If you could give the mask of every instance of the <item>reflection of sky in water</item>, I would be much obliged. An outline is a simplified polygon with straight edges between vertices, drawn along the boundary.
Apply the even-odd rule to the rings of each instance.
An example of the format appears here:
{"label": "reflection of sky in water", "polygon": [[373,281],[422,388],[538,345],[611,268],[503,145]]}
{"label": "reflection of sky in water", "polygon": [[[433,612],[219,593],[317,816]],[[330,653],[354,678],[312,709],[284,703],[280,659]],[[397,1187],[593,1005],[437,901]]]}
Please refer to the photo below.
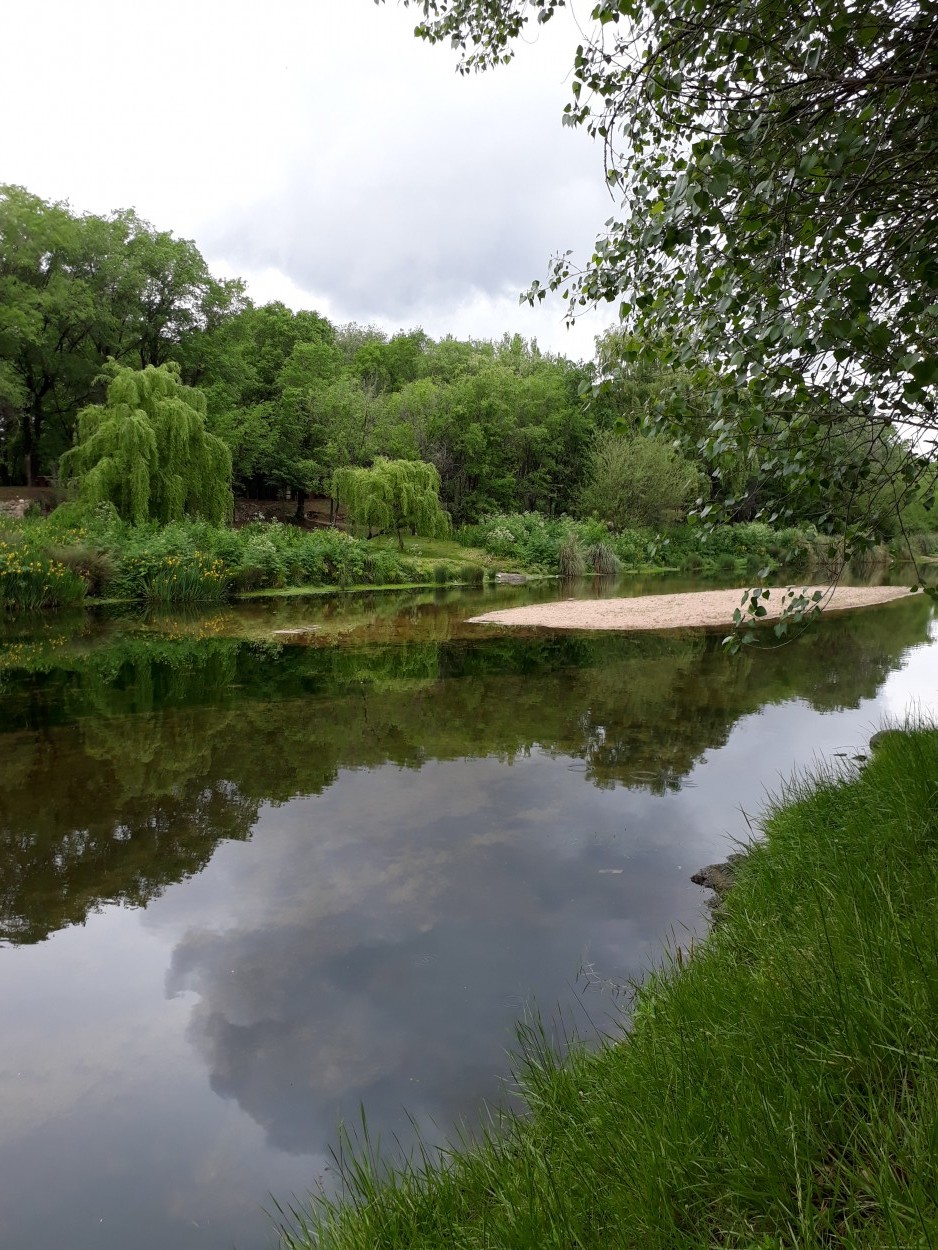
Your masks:
{"label": "reflection of sky in water", "polygon": [[137,911],[109,907],[38,945],[0,951],[0,993],[6,1006],[0,1076],[0,1244],[38,1250],[51,1246],[258,1250],[273,1240],[260,1208],[270,1191],[285,1201],[321,1176],[338,1119],[355,1122],[361,1101],[381,1137],[406,1130],[405,1108],[435,1138],[498,1094],[514,1020],[534,1001],[548,1018],[561,1009],[583,1028],[603,1023],[611,998],[575,985],[581,965],[615,980],[637,975],[654,959],[669,931],[680,937],[702,927],[702,896],[688,875],[747,834],[746,819],[785,776],[821,757],[857,752],[885,714],[901,715],[910,700],[937,709],[938,649],[913,647],[877,696],[850,710],[820,713],[796,699],[741,718],[723,747],[706,751],[679,790],[656,796],[639,788],[598,788],[584,775],[582,762],[536,748],[509,763],[493,758],[427,762],[422,768],[343,769],[323,794],[263,805],[250,842],[220,843],[207,870]]}
{"label": "reflection of sky in water", "polygon": [[[938,674],[935,669],[934,652],[928,642],[908,649],[901,668],[889,674],[878,695],[878,702],[883,714],[900,721],[909,714],[938,719]],[[938,640],[938,620],[932,619],[929,629],[931,644]]]}

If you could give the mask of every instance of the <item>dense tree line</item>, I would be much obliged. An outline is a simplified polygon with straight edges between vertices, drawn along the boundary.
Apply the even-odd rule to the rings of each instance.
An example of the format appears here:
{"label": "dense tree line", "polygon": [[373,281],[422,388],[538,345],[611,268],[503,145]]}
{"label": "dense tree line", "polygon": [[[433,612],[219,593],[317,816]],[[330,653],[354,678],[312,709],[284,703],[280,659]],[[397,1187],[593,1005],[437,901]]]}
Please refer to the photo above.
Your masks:
{"label": "dense tree line", "polygon": [[313,311],[293,312],[280,302],[254,307],[238,281],[216,281],[194,243],[156,229],[129,211],[102,216],[74,213],[67,204],[49,203],[16,186],[0,187],[0,485],[56,478],[60,459],[72,447],[83,408],[104,403],[110,378],[108,361],[138,369],[177,362],[182,381],[205,395],[207,429],[231,448],[235,492],[265,498],[287,491],[301,507],[308,492],[330,493],[335,470],[370,465],[376,457],[426,460],[441,474],[442,503],[457,524],[490,509],[572,510],[600,412],[586,412],[580,392],[592,379],[592,369],[540,351],[517,337],[499,342],[432,340],[419,330],[389,336],[372,326],[335,326]]}
{"label": "dense tree line", "polygon": [[[906,451],[893,431],[879,436],[873,450],[848,427],[827,432],[831,470],[822,496],[800,474],[781,474],[774,489],[762,449],[740,435],[765,415],[745,394],[724,395],[721,438],[713,438],[713,401],[723,385],[717,369],[678,360],[670,347],[636,350],[634,336],[612,330],[598,342],[597,362],[575,363],[514,336],[495,341],[432,340],[420,329],[389,335],[373,326],[335,325],[314,311],[293,311],[279,302],[255,307],[240,282],[215,280],[194,243],[156,229],[128,210],[97,217],[44,201],[18,186],[0,186],[0,485],[55,480],[64,486],[74,470],[96,468],[98,494],[117,501],[103,483],[127,476],[126,489],[139,501],[151,487],[129,478],[131,462],[170,500],[208,499],[211,483],[182,483],[188,469],[160,465],[159,445],[199,447],[198,463],[222,465],[230,451],[234,493],[253,498],[290,497],[300,517],[309,494],[334,496],[336,475],[384,461],[424,461],[440,475],[440,504],[457,527],[496,511],[595,516],[613,526],[671,524],[694,506],[706,511],[711,496],[730,500],[734,520],[769,514],[819,523],[858,504],[876,533],[895,532],[897,492],[891,487]],[[151,390],[164,367],[173,375],[158,379],[167,397],[187,395],[200,416],[182,440],[142,405],[115,409],[107,394],[119,374],[127,391],[143,393],[126,371],[143,371]],[[681,448],[648,430],[665,403],[680,414]],[[197,515],[223,517],[228,509],[217,498]],[[178,514],[167,506],[150,511],[156,518]],[[94,454],[81,443],[95,430]]]}
{"label": "dense tree line", "polygon": [[603,410],[586,411],[580,390],[592,381],[593,368],[543,353],[517,336],[496,342],[430,339],[420,330],[388,336],[374,327],[334,326],[313,312],[294,313],[281,304],[247,308],[189,341],[182,355],[184,375],[207,392],[210,427],[232,447],[236,489],[252,497],[287,488],[301,505],[306,492],[329,493],[336,470],[369,465],[378,457],[426,460],[441,476],[441,502],[457,524],[494,509],[572,510],[583,477],[589,445]]}

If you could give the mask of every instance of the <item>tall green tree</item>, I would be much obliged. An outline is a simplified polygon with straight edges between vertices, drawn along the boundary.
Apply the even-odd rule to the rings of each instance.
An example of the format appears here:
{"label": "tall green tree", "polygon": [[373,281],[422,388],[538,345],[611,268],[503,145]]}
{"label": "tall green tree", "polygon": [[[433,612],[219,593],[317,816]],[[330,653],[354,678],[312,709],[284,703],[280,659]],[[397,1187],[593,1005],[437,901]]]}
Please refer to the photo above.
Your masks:
{"label": "tall green tree", "polygon": [[692,464],[678,455],[666,441],[639,433],[620,435],[607,431],[598,435],[590,454],[587,478],[580,497],[580,511],[609,522],[617,530],[639,525],[658,528],[681,521],[702,490],[701,472]]}
{"label": "tall green tree", "polygon": [[76,446],[62,456],[61,473],[79,499],[90,503],[111,502],[122,518],[138,523],[151,519],[164,523],[194,515],[219,524],[231,518],[231,452],[223,442],[205,430],[206,398],[196,389],[181,384],[178,365],[172,362],[159,367],[150,365],[142,370],[113,365],[105,404],[86,407],[79,415]]}
{"label": "tall green tree", "polygon": [[318,454],[324,435],[309,396],[336,379],[344,363],[331,323],[312,310],[295,312],[278,301],[258,307],[248,305],[233,316],[184,341],[178,353],[186,381],[200,386],[207,396],[209,427],[227,442],[233,453],[235,485],[245,494],[262,497],[285,488],[296,495],[298,514],[302,515],[306,493],[315,486],[321,473]]}
{"label": "tall green tree", "polygon": [[370,468],[346,468],[335,471],[334,496],[346,506],[350,521],[371,531],[395,531],[399,547],[403,551],[403,530],[408,527],[416,533],[432,537],[445,535],[449,529],[449,518],[439,505],[440,478],[434,466],[420,461],[391,460],[379,456]]}
{"label": "tall green tree", "polygon": [[[761,477],[785,476],[801,499],[813,498],[819,524],[860,538],[878,523],[853,491],[824,507],[839,461],[838,448],[865,442],[874,457],[903,430],[905,454],[891,459],[894,506],[922,488],[921,474],[935,475],[938,379],[938,11],[931,0],[818,0],[808,8],[784,9],[771,0],[597,0],[593,24],[575,53],[565,123],[586,128],[603,141],[609,181],[622,205],[582,269],[568,254],[555,260],[546,286],[535,282],[528,295],[535,302],[549,287],[568,296],[571,311],[607,301],[615,305],[637,353],[668,340],[668,361],[716,374],[703,442],[706,453],[753,460]],[[424,16],[417,32],[433,41],[449,40],[462,51],[464,71],[505,61],[528,20],[548,21],[566,0],[411,0]],[[681,411],[662,403],[661,415],[682,438]],[[728,408],[744,415],[728,423]]]}
{"label": "tall green tree", "polygon": [[70,445],[78,409],[99,395],[96,382],[107,359],[138,367],[163,364],[187,336],[223,320],[242,301],[242,283],[215,281],[194,244],[155,229],[128,210],[104,216],[74,213],[66,204],[45,201],[20,187],[0,185],[0,457],[9,475],[31,481],[52,469],[60,453]]}

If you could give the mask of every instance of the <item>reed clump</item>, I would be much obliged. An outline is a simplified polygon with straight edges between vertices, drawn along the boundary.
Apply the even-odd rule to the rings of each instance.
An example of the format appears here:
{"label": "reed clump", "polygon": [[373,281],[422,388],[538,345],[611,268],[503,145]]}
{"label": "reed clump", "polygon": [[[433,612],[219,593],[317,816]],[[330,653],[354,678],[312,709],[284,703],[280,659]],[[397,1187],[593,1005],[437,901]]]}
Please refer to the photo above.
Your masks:
{"label": "reed clump", "polygon": [[529,1109],[525,1116],[504,1116],[473,1144],[440,1155],[426,1149],[389,1172],[367,1148],[342,1155],[342,1198],[317,1197],[283,1229],[283,1245],[294,1250],[431,1250],[441,1246],[543,1250],[675,1250],[719,1246],[761,1250],[835,1246],[861,1250],[933,1247],[938,1237],[938,801],[938,730],[887,732],[863,770],[828,771],[792,785],[764,822],[766,837],[744,858],[711,937],[691,956],[671,957],[637,990],[629,1029],[596,1052],[577,1045],[560,1060],[534,1028],[523,1031],[518,1077]]}

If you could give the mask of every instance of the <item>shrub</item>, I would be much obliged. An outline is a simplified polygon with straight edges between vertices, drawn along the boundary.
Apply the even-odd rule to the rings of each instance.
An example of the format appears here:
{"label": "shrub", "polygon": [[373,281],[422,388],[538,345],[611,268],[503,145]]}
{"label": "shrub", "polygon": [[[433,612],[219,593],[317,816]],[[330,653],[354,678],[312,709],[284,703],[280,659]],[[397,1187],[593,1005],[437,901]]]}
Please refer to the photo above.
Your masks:
{"label": "shrub", "polygon": [[587,568],[582,547],[576,534],[572,531],[567,534],[560,546],[558,553],[558,569],[562,577],[567,578],[582,576]]}
{"label": "shrub", "polygon": [[50,559],[61,564],[70,569],[81,578],[90,594],[97,596],[101,596],[116,576],[116,564],[110,552],[85,544],[51,546],[47,550]]}
{"label": "shrub", "polygon": [[593,514],[617,528],[666,525],[682,518],[702,488],[701,474],[691,463],[680,457],[668,443],[648,435],[638,434],[624,437],[608,432],[597,435],[591,452],[586,485],[581,492],[580,507],[585,514]]}
{"label": "shrub", "polygon": [[236,572],[239,579],[248,579],[258,586],[273,587],[282,587],[285,583],[285,574],[284,561],[274,542],[269,536],[260,534],[251,534],[244,546]]}
{"label": "shrub", "polygon": [[364,576],[368,582],[378,585],[398,584],[411,579],[413,565],[408,562],[401,560],[399,556],[392,552],[379,549],[375,549],[366,554],[364,562]]}
{"label": "shrub", "polygon": [[34,550],[28,542],[0,540],[0,608],[6,611],[30,611],[53,607],[73,606],[81,602],[86,592],[86,584],[75,571],[41,551]]}
{"label": "shrub", "polygon": [[585,549],[585,562],[588,568],[597,575],[613,575],[619,571],[620,565],[618,557],[610,544],[604,541],[600,541],[592,544]]}
{"label": "shrub", "polygon": [[[914,555],[925,556],[931,556],[938,555],[938,532],[921,532],[911,535],[908,541]],[[899,556],[908,555],[908,550],[903,542],[899,547]]]}
{"label": "shrub", "polygon": [[623,531],[611,537],[610,542],[617,557],[622,564],[634,567],[649,562],[649,545],[651,541],[651,533],[646,531],[632,529]]}

